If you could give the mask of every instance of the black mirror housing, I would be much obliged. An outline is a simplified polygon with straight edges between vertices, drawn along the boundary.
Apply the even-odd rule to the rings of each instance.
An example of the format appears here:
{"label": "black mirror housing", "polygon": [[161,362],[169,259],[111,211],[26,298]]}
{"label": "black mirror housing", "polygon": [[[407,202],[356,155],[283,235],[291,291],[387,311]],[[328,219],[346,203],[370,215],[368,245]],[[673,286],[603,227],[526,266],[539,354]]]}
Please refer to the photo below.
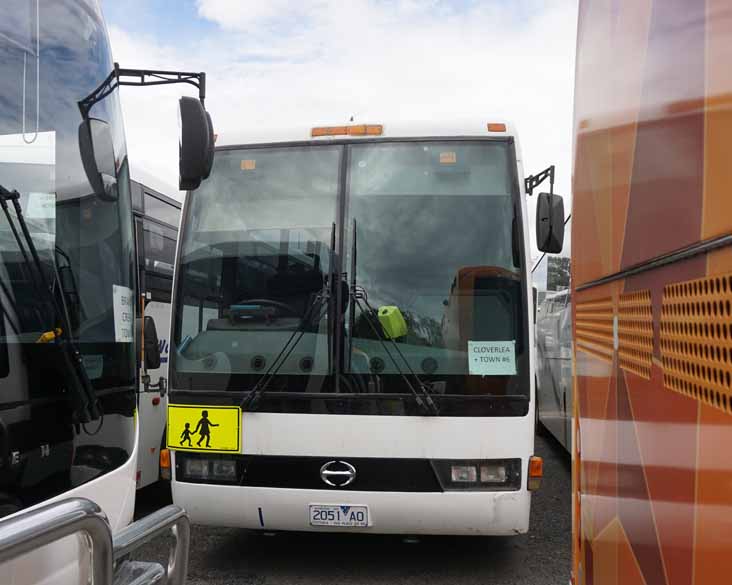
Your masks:
{"label": "black mirror housing", "polygon": [[79,125],[78,138],[80,155],[85,173],[95,195],[106,201],[116,201],[118,197],[116,163],[113,140],[110,125],[105,121],[94,118],[87,118]]}
{"label": "black mirror housing", "polygon": [[179,148],[179,189],[184,190],[194,190],[199,186],[202,180],[208,178],[213,164],[214,150],[214,137],[213,128],[210,116],[199,100],[191,97],[182,97],[179,101],[180,129]]}
{"label": "black mirror housing", "polygon": [[564,236],[564,211],[563,198],[559,195],[547,193],[540,193],[538,197],[536,212],[536,226],[537,246],[540,251],[550,253],[558,253],[562,251]]}
{"label": "black mirror housing", "polygon": [[161,355],[158,337],[154,319],[150,316],[144,317],[144,344],[145,370],[151,370],[158,369],[161,364]]}

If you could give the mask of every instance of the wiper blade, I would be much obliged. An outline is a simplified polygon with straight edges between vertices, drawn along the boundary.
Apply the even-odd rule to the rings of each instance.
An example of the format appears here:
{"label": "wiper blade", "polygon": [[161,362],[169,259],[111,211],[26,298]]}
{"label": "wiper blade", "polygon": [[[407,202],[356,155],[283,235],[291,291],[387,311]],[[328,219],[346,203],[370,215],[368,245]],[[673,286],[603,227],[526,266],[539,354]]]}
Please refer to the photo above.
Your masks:
{"label": "wiper blade", "polygon": [[[356,273],[357,263],[356,259],[357,251],[357,225],[355,217],[353,223],[353,241],[351,253],[351,301],[350,326],[352,330],[355,322],[355,306],[358,305],[372,331],[376,336],[395,368],[410,390],[419,408],[426,414],[439,415],[439,408],[432,398],[426,386],[414,371],[394,340],[390,338],[391,344],[403,361],[420,390],[417,390],[400,367],[397,361],[392,355],[388,348],[380,327],[374,325],[372,318],[376,312],[368,302],[368,295],[363,287],[358,287]],[[349,365],[352,352],[352,332],[349,336]],[[360,302],[362,299],[369,311],[364,310]]]}
{"label": "wiper blade", "polygon": [[[0,203],[34,285],[42,296],[45,296],[54,312],[47,316],[51,322],[49,334],[43,334],[37,342],[41,343],[53,340],[59,347],[66,374],[65,378],[74,401],[74,410],[79,423],[89,422],[100,417],[95,391],[88,376],[80,353],[71,338],[70,321],[66,310],[48,284],[40,259],[20,206],[20,193],[16,190],[9,190],[0,184]],[[17,221],[20,227],[20,233],[10,212],[8,202],[12,203]]]}
{"label": "wiper blade", "polygon": [[[242,411],[252,411],[256,409],[264,392],[270,383],[278,373],[304,335],[306,327],[311,321],[314,311],[318,306],[318,313],[314,323],[319,323],[331,304],[331,295],[329,291],[333,288],[334,268],[334,263],[331,258],[328,282],[324,283],[320,293],[316,296],[307,308],[299,325],[292,333],[268,369],[257,381],[254,387],[241,403]],[[333,222],[331,236],[331,254],[333,253],[335,242],[335,224]]]}
{"label": "wiper blade", "polygon": [[[318,323],[325,314],[323,308],[328,306],[329,296],[325,288],[316,296],[308,307],[299,325],[292,333],[268,369],[257,381],[254,387],[241,403],[242,411],[254,411],[259,404],[262,395],[267,389],[270,383],[279,372],[299,342],[305,334],[306,326],[311,322]],[[311,320],[317,306],[318,312],[316,319]]]}
{"label": "wiper blade", "polygon": [[[368,302],[366,291],[360,287],[353,291],[352,297],[356,304],[358,304],[362,314],[366,316],[366,321],[387,355],[413,395],[418,406],[425,414],[440,415],[439,408],[432,398],[425,384],[414,371],[396,343],[393,339],[389,339],[393,348],[405,364],[408,371],[415,381],[419,391],[414,386],[408,377],[400,367],[398,362],[389,350],[388,346],[382,332],[378,330],[381,329],[372,322],[373,316],[376,312]],[[365,310],[361,304],[362,299],[368,310]]]}

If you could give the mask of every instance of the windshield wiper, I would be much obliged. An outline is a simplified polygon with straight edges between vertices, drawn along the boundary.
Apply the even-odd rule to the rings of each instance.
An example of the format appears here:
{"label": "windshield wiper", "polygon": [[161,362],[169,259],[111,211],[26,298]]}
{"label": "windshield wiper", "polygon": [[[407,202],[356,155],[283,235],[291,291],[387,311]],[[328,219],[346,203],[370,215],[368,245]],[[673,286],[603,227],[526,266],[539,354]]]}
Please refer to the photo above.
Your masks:
{"label": "windshield wiper", "polygon": [[[328,290],[333,288],[334,263],[331,256],[328,280],[307,308],[299,325],[292,333],[268,369],[258,380],[250,392],[241,402],[241,410],[246,411],[254,411],[259,404],[262,395],[283,366],[299,342],[305,334],[307,325],[311,323],[319,323],[330,305],[331,294]],[[335,223],[333,223],[331,237],[331,255],[334,248],[335,236]],[[311,320],[317,307],[317,312],[316,320]]]}
{"label": "windshield wiper", "polygon": [[[60,350],[62,364],[66,373],[65,378],[74,402],[74,409],[77,418],[76,422],[85,423],[99,418],[100,414],[95,392],[87,373],[80,354],[71,337],[70,320],[66,308],[54,293],[49,285],[36,248],[21,209],[19,192],[15,190],[10,191],[0,184],[0,203],[29,273],[33,285],[52,307],[52,313],[46,316],[51,324],[51,329],[40,337],[38,343],[54,341]],[[20,227],[20,233],[10,212],[8,202],[12,203],[17,221]]]}
{"label": "windshield wiper", "polygon": [[[394,349],[405,364],[407,369],[414,380],[419,390],[413,385],[409,378],[400,367],[397,361],[389,350],[380,325],[375,325],[372,320],[374,314],[379,314],[369,305],[367,292],[364,288],[357,285],[356,270],[357,239],[356,232],[357,225],[354,217],[353,222],[353,241],[351,253],[351,318],[349,340],[349,361],[352,350],[352,332],[355,322],[355,308],[357,304],[361,312],[366,318],[367,323],[396,369],[414,397],[415,401],[424,414],[439,415],[439,408],[432,398],[427,387],[412,368],[393,338],[389,338]],[[364,310],[361,300],[368,310]]]}

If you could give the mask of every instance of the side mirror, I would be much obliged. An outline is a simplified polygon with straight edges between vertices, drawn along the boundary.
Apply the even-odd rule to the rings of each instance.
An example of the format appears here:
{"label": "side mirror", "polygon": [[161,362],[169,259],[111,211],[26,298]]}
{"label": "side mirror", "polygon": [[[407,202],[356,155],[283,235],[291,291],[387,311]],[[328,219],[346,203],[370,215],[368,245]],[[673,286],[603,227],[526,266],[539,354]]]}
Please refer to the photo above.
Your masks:
{"label": "side mirror", "polygon": [[158,369],[161,364],[161,355],[158,337],[154,319],[147,315],[144,319],[144,344],[145,370],[151,370]]}
{"label": "side mirror", "polygon": [[540,251],[551,253],[557,253],[561,252],[563,246],[564,232],[564,209],[562,196],[546,193],[540,193],[538,197],[536,212],[536,225],[537,245]]}
{"label": "side mirror", "polygon": [[200,100],[190,97],[182,97],[179,101],[179,117],[180,125],[179,148],[179,189],[184,190],[194,190],[200,185],[201,181],[209,176],[213,164],[214,150],[214,137],[213,128],[210,116],[204,108]]}
{"label": "side mirror", "polygon": [[101,199],[107,201],[116,201],[118,197],[117,188],[117,175],[113,140],[110,126],[107,122],[94,118],[87,118],[80,124],[78,135],[79,149],[85,173],[94,193]]}

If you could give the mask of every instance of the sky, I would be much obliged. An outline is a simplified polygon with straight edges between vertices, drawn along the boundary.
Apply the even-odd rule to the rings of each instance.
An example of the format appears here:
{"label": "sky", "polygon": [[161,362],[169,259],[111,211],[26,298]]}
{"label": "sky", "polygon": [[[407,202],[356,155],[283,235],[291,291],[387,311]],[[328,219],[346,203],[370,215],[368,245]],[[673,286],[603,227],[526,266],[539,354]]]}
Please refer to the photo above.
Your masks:
{"label": "sky", "polygon": [[[207,106],[217,132],[258,133],[297,127],[344,123],[353,115],[355,121],[384,123],[388,135],[388,120],[474,120],[480,124],[499,119],[513,122],[518,130],[525,173],[536,173],[554,163],[557,168],[556,192],[565,195],[568,210],[570,197],[572,137],[572,105],[578,0],[100,0],[109,28],[114,59],[123,67],[207,71]],[[175,86],[160,88],[121,88],[132,175],[172,196],[182,198],[177,188],[178,95],[197,95],[194,88]],[[530,224],[533,219],[533,197],[530,201]]]}

